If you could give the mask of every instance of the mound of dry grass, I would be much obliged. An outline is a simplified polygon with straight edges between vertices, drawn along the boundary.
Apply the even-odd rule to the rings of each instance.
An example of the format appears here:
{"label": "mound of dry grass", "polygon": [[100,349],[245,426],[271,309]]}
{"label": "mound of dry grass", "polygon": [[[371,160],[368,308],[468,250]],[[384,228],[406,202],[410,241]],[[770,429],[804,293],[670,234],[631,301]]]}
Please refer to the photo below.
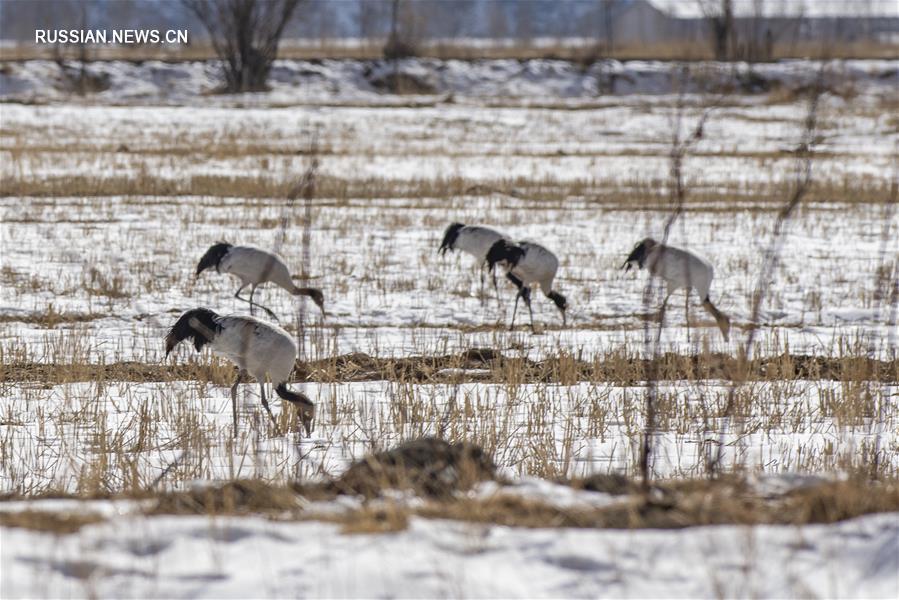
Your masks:
{"label": "mound of dry grass", "polygon": [[385,489],[411,490],[420,495],[438,498],[449,498],[459,492],[466,491],[478,482],[495,479],[496,467],[492,459],[479,446],[466,442],[452,443],[431,437],[408,441],[390,450],[371,454],[356,462],[341,476],[331,483],[330,487],[339,493],[364,496],[368,498],[380,496]]}
{"label": "mound of dry grass", "polygon": [[281,485],[275,485],[259,480],[242,479],[218,485],[206,486],[183,492],[163,493],[158,496],[156,505],[149,511],[154,514],[266,514],[298,511],[301,505],[301,499],[295,489]]}

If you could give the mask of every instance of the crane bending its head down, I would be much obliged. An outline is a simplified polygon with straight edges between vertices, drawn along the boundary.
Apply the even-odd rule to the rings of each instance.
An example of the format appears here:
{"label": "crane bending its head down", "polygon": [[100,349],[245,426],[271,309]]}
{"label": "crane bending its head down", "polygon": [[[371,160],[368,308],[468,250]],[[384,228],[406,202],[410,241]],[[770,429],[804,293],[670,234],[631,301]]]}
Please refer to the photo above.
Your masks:
{"label": "crane bending its head down", "polygon": [[[662,278],[667,284],[667,294],[661,306],[666,306],[670,295],[675,291],[682,288],[687,289],[686,310],[689,311],[689,290],[694,289],[699,294],[704,308],[715,320],[725,340],[729,340],[729,332],[731,324],[729,317],[712,304],[709,296],[711,283],[714,276],[714,269],[708,261],[689,251],[659,243],[652,238],[646,238],[637,243],[622,265],[623,270],[628,271],[635,265],[640,269],[647,268],[652,276]],[[687,312],[687,328],[689,340],[689,316]]]}
{"label": "crane bending its head down", "polygon": [[[487,254],[491,247],[498,241],[508,239],[505,235],[491,228],[479,225],[465,225],[461,223],[455,222],[447,227],[438,251],[441,255],[458,250],[472,256],[480,267],[481,297],[483,299],[485,275],[484,268]],[[494,277],[494,285],[497,296],[498,303],[501,304]]]}
{"label": "crane bending its head down", "polygon": [[197,308],[185,312],[171,328],[165,338],[166,355],[170,354],[177,345],[186,340],[190,341],[198,352],[208,344],[213,352],[227,358],[238,367],[238,375],[231,389],[233,423],[235,437],[237,429],[236,391],[242,375],[249,374],[259,382],[262,403],[277,428],[277,424],[270,410],[265,393],[265,379],[270,379],[278,396],[296,406],[299,419],[305,429],[307,436],[311,435],[315,414],[315,406],[306,395],[289,390],[287,383],[294,368],[297,354],[296,344],[288,333],[279,327],[252,317],[234,315],[222,316],[206,308]]}
{"label": "crane bending its head down", "polygon": [[[294,284],[288,268],[283,258],[276,254],[253,246],[236,246],[226,242],[218,242],[210,247],[201,258],[196,269],[196,277],[200,276],[203,271],[213,268],[219,273],[228,273],[240,279],[242,285],[235,294],[235,298],[249,303],[252,315],[254,307],[258,306],[267,312],[272,318],[276,318],[275,314],[267,308],[253,301],[253,296],[257,287],[267,282],[271,282],[294,295],[307,296],[318,306],[324,316],[324,299],[322,291],[316,288],[301,288]],[[249,300],[240,296],[240,292],[249,284],[251,287]]]}
{"label": "crane bending its head down", "polygon": [[537,243],[525,241],[516,243],[503,239],[494,243],[488,251],[485,261],[493,277],[494,286],[496,287],[495,268],[498,263],[506,272],[506,278],[518,288],[510,329],[514,328],[514,323],[518,299],[523,298],[529,310],[532,330],[534,330],[530,293],[532,285],[537,284],[546,297],[551,299],[560,312],[563,320],[563,326],[567,325],[566,313],[568,306],[567,299],[552,287],[559,265],[557,257],[548,249]]}

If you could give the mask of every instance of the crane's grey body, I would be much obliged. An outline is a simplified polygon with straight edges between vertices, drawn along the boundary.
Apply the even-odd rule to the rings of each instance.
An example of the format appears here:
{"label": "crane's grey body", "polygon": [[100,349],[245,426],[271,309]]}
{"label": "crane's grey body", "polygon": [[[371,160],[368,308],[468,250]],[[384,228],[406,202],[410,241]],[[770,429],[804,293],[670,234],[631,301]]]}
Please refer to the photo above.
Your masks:
{"label": "crane's grey body", "polygon": [[267,402],[265,390],[265,381],[270,381],[281,398],[290,402],[298,407],[298,415],[309,436],[315,412],[314,405],[305,395],[290,391],[286,385],[294,368],[297,355],[297,346],[292,337],[284,330],[276,325],[251,317],[236,315],[221,316],[208,309],[200,308],[184,312],[165,338],[167,355],[180,343],[187,339],[192,340],[197,351],[207,344],[213,352],[228,359],[238,367],[238,375],[231,389],[234,434],[237,435],[236,391],[242,375],[248,374],[259,382],[262,403],[277,429],[277,424]]}
{"label": "crane's grey body", "polygon": [[222,259],[218,267],[219,272],[230,274],[240,279],[243,288],[248,285],[257,286],[267,282],[271,282],[292,294],[297,287],[293,282],[288,268],[283,258],[276,254],[254,246],[243,245],[233,247]]}
{"label": "crane's grey body", "polygon": [[[497,241],[510,239],[507,236],[491,228],[477,225],[464,225],[460,223],[452,223],[445,231],[444,237],[438,250],[441,254],[445,255],[447,251],[459,250],[475,258],[480,270],[481,298],[485,297],[483,293],[485,278],[486,257],[490,249]],[[500,298],[497,289],[497,301],[501,304]]]}
{"label": "crane's grey body", "polygon": [[696,291],[702,301],[708,299],[711,283],[714,276],[714,270],[711,264],[703,258],[693,253],[675,247],[658,244],[648,251],[646,262],[646,267],[652,276],[659,277],[665,281],[669,295],[680,289],[691,288]]}
{"label": "crane's grey body", "polygon": [[524,285],[531,287],[538,286],[547,297],[553,290],[553,282],[557,274],[559,263],[558,258],[550,251],[541,245],[533,242],[523,241],[517,244],[524,252],[522,257],[512,268],[507,271],[522,281]]}
{"label": "crane's grey body", "polygon": [[[251,316],[256,305],[262,308],[273,318],[277,319],[276,315],[269,309],[253,301],[253,297],[257,287],[267,282],[271,282],[293,295],[302,295],[310,297],[324,313],[323,296],[320,290],[313,288],[301,288],[295,285],[285,261],[279,255],[251,245],[235,246],[222,241],[209,248],[199,262],[196,272],[197,278],[204,270],[215,267],[216,272],[233,275],[242,282],[234,297],[250,304]],[[249,300],[239,296],[241,292],[247,285],[251,286]]]}
{"label": "crane's grey body", "polygon": [[285,330],[278,326],[253,317],[230,315],[218,318],[223,331],[210,342],[211,351],[228,359],[259,382],[263,382],[268,379],[275,384],[287,382],[294,368],[297,355],[297,343]]}
{"label": "crane's grey body", "polygon": [[689,293],[691,289],[697,292],[705,309],[714,317],[725,339],[729,339],[730,319],[712,304],[709,296],[711,283],[714,277],[714,270],[710,262],[692,252],[660,243],[651,238],[646,238],[637,244],[622,266],[628,271],[635,264],[640,268],[646,268],[652,276],[662,278],[666,282],[667,293],[662,306],[665,307],[671,294],[680,289],[687,289],[686,303],[688,336],[689,338]]}
{"label": "crane's grey body", "polygon": [[531,300],[531,288],[537,285],[547,298],[552,300],[561,313],[564,327],[566,321],[567,299],[552,288],[559,266],[559,261],[555,254],[540,244],[528,241],[516,243],[503,239],[496,242],[488,252],[486,260],[492,274],[494,286],[496,287],[495,267],[498,263],[506,272],[506,278],[518,288],[510,329],[514,328],[514,324],[519,298],[524,299],[529,311],[532,332],[534,330]]}
{"label": "crane's grey body", "polygon": [[449,249],[454,249],[462,251],[475,258],[478,264],[483,264],[486,258],[487,253],[494,243],[502,239],[509,239],[508,237],[493,229],[482,226],[472,225],[474,226],[463,226],[458,232],[457,236]]}

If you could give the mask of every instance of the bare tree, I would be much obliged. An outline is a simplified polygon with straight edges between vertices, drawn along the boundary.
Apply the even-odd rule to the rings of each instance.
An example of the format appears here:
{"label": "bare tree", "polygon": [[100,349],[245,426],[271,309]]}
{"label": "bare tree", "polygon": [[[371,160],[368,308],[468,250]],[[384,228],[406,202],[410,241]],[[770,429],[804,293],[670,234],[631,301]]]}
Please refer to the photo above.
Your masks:
{"label": "bare tree", "polygon": [[231,93],[265,90],[271,67],[277,55],[278,46],[283,33],[300,0],[182,0],[183,4],[197,16],[209,33],[214,50],[223,63],[224,91]]}
{"label": "bare tree", "polygon": [[606,55],[611,57],[614,51],[614,35],[615,29],[614,25],[615,17],[615,13],[618,8],[618,4],[620,4],[620,0],[601,0],[602,10],[603,37],[605,44]]}
{"label": "bare tree", "polygon": [[715,60],[730,60],[733,56],[733,50],[735,43],[735,30],[732,0],[697,0],[701,11],[709,27]]}
{"label": "bare tree", "polygon": [[422,17],[417,10],[416,4],[405,0],[392,0],[390,18],[390,32],[383,50],[385,59],[395,60],[416,55]]}
{"label": "bare tree", "polygon": [[[59,44],[54,45],[53,52],[54,59],[60,70],[62,83],[65,89],[80,95],[103,91],[109,88],[109,78],[107,74],[95,72],[88,66],[91,60],[89,45],[82,35],[75,45],[75,62],[77,66],[73,66],[67,62],[67,57],[63,47]],[[49,22],[59,22],[66,23],[77,22],[80,30],[85,31],[96,25],[98,20],[95,8],[86,0],[69,0],[65,2],[48,5],[49,11],[59,11],[51,14]]]}
{"label": "bare tree", "polygon": [[614,51],[615,14],[622,0],[599,0],[599,5],[594,13],[598,22],[597,33],[601,38],[589,51],[584,60],[584,66],[595,65],[597,94],[613,93],[617,76],[606,61],[600,61],[601,58],[612,58]]}

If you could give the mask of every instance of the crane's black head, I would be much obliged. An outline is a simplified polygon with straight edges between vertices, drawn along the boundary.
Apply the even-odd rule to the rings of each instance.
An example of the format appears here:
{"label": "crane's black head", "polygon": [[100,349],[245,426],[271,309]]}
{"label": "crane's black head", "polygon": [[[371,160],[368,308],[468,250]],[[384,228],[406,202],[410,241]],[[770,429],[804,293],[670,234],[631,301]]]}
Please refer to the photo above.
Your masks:
{"label": "crane's black head", "polygon": [[324,313],[324,298],[323,294],[321,290],[316,288],[310,288],[310,297],[313,301],[320,309]]}
{"label": "crane's black head", "polygon": [[628,272],[635,263],[641,270],[645,265],[646,258],[648,253],[658,243],[652,238],[645,238],[636,245],[623,264],[621,268],[625,269]]}
{"label": "crane's black head", "polygon": [[525,251],[517,245],[505,239],[496,242],[492,245],[487,254],[485,259],[488,266],[492,272],[498,262],[506,262],[506,268],[510,270],[515,267],[524,255]]}
{"label": "crane's black head", "polygon": [[226,242],[218,242],[209,248],[200,260],[197,267],[196,274],[197,278],[205,270],[209,268],[215,268],[218,273],[220,262],[233,246]]}
{"label": "crane's black head", "polygon": [[455,242],[458,237],[460,230],[465,226],[460,223],[453,223],[448,226],[446,230],[438,252],[444,255],[449,250],[453,250]]}
{"label": "crane's black head", "polygon": [[293,294],[300,295],[304,295],[308,297],[319,307],[323,314],[325,313],[324,302],[324,297],[322,291],[317,288],[296,288]]}
{"label": "crane's black head", "polygon": [[218,320],[218,314],[206,308],[197,308],[185,312],[176,322],[165,337],[166,356],[179,344],[187,338],[192,339],[195,349],[199,352],[205,344],[209,343],[222,330]]}

